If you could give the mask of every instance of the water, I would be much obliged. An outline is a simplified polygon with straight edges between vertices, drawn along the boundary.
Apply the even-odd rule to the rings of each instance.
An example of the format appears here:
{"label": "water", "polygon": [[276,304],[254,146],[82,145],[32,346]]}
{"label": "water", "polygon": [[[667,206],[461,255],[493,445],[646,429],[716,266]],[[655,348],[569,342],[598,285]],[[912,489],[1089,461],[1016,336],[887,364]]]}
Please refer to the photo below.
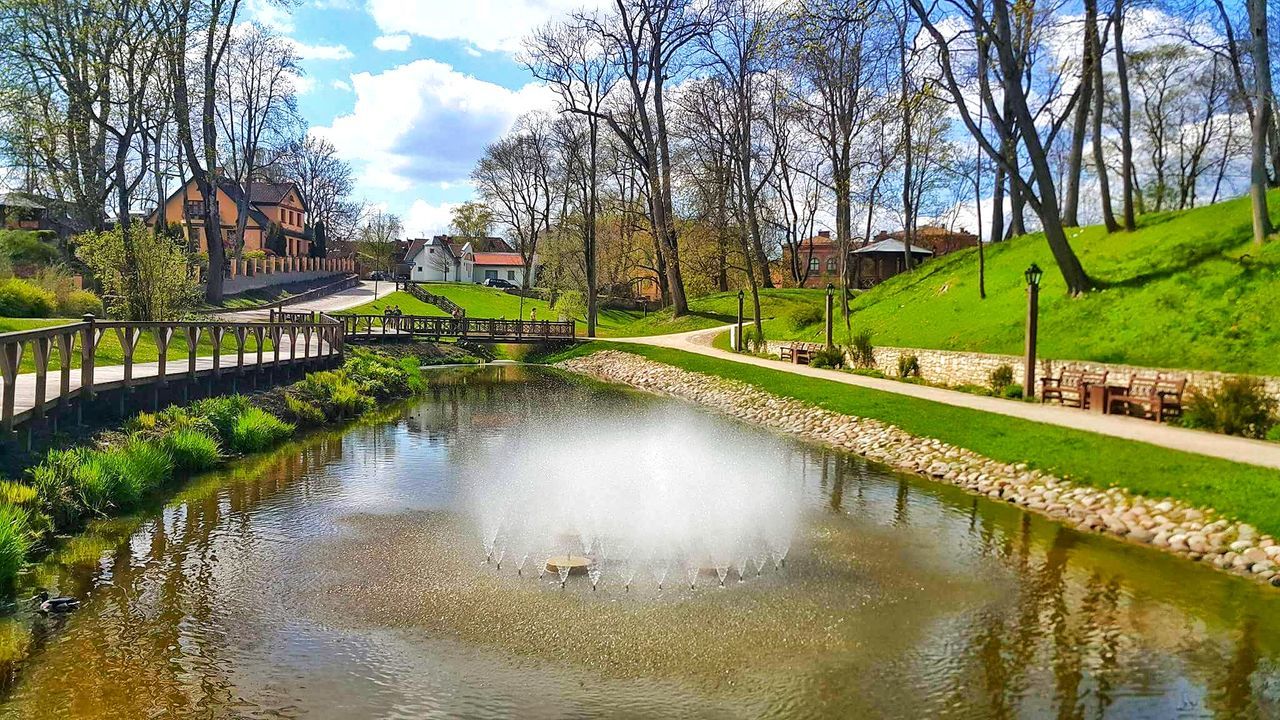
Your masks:
{"label": "water", "polygon": [[[165,506],[131,519],[104,523],[37,567],[26,583],[89,598],[82,610],[64,618],[41,619],[22,612],[0,619],[0,717],[418,718],[423,717],[1192,717],[1263,718],[1280,716],[1280,593],[1143,548],[1075,532],[1019,511],[663,401],[516,367],[442,372],[433,397],[341,434],[322,435],[198,480]],[[592,559],[592,572],[565,578],[544,571],[547,557],[567,552]],[[635,492],[647,473],[654,492]]]}

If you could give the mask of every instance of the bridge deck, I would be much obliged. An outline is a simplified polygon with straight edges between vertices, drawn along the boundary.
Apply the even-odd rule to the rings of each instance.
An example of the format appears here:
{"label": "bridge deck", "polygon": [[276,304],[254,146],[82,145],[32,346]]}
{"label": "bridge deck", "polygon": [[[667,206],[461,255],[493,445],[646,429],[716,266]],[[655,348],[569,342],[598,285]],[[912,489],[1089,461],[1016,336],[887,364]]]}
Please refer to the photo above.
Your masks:
{"label": "bridge deck", "polygon": [[576,340],[576,321],[530,321],[487,318],[465,318],[407,315],[339,315],[334,317],[342,324],[344,336],[348,338],[373,337],[395,337],[414,336],[436,338],[453,338],[483,342],[528,343]]}

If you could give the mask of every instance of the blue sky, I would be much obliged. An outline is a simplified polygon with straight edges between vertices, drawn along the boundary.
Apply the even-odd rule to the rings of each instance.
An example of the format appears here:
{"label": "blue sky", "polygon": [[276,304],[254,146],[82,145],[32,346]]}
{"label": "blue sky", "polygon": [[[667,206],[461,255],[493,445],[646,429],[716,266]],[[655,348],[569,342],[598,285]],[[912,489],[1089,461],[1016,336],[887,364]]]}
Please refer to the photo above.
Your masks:
{"label": "blue sky", "polygon": [[357,171],[357,197],[401,215],[408,236],[428,235],[446,230],[451,206],[473,197],[467,175],[486,145],[502,135],[522,112],[553,106],[550,93],[537,85],[516,59],[522,37],[538,26],[582,5],[584,0],[303,0],[284,7],[267,0],[247,0],[244,18],[265,24],[295,41],[306,75],[299,83],[299,107],[314,132],[329,138]]}

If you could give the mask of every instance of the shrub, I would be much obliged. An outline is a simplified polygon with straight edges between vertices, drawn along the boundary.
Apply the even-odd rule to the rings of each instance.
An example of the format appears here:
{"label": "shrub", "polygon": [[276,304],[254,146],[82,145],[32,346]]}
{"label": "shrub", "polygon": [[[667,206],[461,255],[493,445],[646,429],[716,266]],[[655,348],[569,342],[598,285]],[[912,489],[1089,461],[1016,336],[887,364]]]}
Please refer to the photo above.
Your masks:
{"label": "shrub", "polygon": [[824,322],[825,318],[825,309],[814,305],[807,305],[798,307],[791,311],[788,318],[791,329],[797,331],[801,330],[812,325]]}
{"label": "shrub", "polygon": [[75,527],[86,514],[86,503],[97,499],[99,486],[89,486],[87,495],[82,484],[80,469],[85,463],[87,450],[79,449],[49,451],[44,461],[29,471],[32,487],[37,491],[39,508],[52,519],[57,528]]}
{"label": "shrub", "polygon": [[845,356],[843,348],[834,345],[833,347],[820,349],[813,354],[810,360],[810,365],[814,367],[823,368],[842,368],[845,362]]}
{"label": "shrub", "polygon": [[0,316],[9,317],[50,317],[55,314],[57,307],[57,299],[54,293],[21,279],[10,278],[0,281]]}
{"label": "shrub", "polygon": [[1001,395],[1005,398],[1010,399],[1022,399],[1024,396],[1024,390],[1021,384],[1009,384],[1001,391]]}
{"label": "shrub", "polygon": [[31,545],[31,538],[28,529],[28,512],[14,505],[0,504],[0,588],[10,589],[16,576],[21,569]]}
{"label": "shrub", "polygon": [[861,367],[873,367],[875,363],[872,340],[872,333],[868,330],[863,330],[854,335],[851,350],[852,359],[855,364]]}
{"label": "shrub", "polygon": [[879,378],[886,378],[883,372],[874,368],[855,368],[849,371],[853,374],[866,377]]}
{"label": "shrub", "polygon": [[1221,433],[1256,438],[1266,438],[1271,430],[1277,425],[1277,401],[1266,393],[1264,385],[1260,379],[1241,376],[1225,379],[1219,387],[1211,391],[1192,390],[1185,407],[1182,422],[1183,426],[1208,430]]}
{"label": "shrub", "polygon": [[913,355],[900,355],[898,359],[898,374],[899,378],[920,378],[920,370],[917,356]]}
{"label": "shrub", "polygon": [[237,422],[242,415],[252,407],[249,400],[243,396],[237,395],[230,395],[203,399],[193,404],[187,412],[190,416],[203,418],[214,428],[221,445],[231,447],[231,441]]}
{"label": "shrub", "polygon": [[237,420],[229,445],[233,451],[244,453],[256,452],[268,449],[294,433],[295,427],[256,407],[247,410]]}
{"label": "shrub", "polygon": [[326,419],[324,412],[314,404],[308,401],[300,399],[291,394],[286,394],[285,399],[286,408],[289,418],[302,425],[316,425],[324,423]]}
{"label": "shrub", "polygon": [[187,427],[175,430],[166,436],[163,441],[165,449],[171,458],[175,471],[187,473],[197,472],[209,469],[216,465],[220,456],[220,448],[217,440],[211,435],[194,428]]}
{"label": "shrub", "polygon": [[4,249],[12,265],[39,266],[45,266],[57,264],[61,259],[61,254],[57,248],[41,237],[42,233],[27,231],[11,231],[5,233],[3,239]]}
{"label": "shrub", "polygon": [[991,396],[995,393],[992,388],[986,386],[973,384],[961,384],[950,387],[950,389],[975,395],[986,396]]}
{"label": "shrub", "polygon": [[34,487],[26,484],[10,481],[0,480],[0,504],[6,504],[21,507],[32,507],[37,504],[39,497]]}
{"label": "shrub", "polygon": [[1013,373],[1013,368],[1007,364],[1002,364],[993,370],[990,375],[990,388],[997,394],[1002,394],[1006,388],[1013,384],[1014,380]]}
{"label": "shrub", "polygon": [[57,300],[57,312],[60,317],[81,317],[86,314],[103,315],[104,307],[102,300],[94,293],[84,290],[73,290]]}
{"label": "shrub", "polygon": [[297,401],[310,405],[325,418],[330,420],[356,417],[374,406],[375,400],[385,389],[380,380],[366,380],[363,388],[359,386],[342,370],[311,373],[290,390],[290,396]]}
{"label": "shrub", "polygon": [[1266,439],[1272,442],[1280,442],[1280,424],[1277,424],[1270,429],[1267,434]]}
{"label": "shrub", "polygon": [[111,301],[108,309],[112,315],[128,320],[152,321],[177,318],[196,305],[200,297],[199,284],[188,270],[189,257],[185,243],[153,232],[152,228],[140,223],[133,223],[129,230],[135,261],[132,267],[132,278],[125,271],[125,245],[122,229],[85,233],[75,238],[75,255],[88,267]]}

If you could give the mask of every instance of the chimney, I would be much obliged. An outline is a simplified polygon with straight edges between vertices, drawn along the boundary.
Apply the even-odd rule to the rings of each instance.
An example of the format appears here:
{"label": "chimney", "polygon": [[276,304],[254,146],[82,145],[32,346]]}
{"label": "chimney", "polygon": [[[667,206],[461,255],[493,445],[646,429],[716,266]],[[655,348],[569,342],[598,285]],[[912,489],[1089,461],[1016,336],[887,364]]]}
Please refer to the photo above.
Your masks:
{"label": "chimney", "polygon": [[829,239],[831,234],[829,230],[820,230],[818,236],[822,238],[827,238]]}

